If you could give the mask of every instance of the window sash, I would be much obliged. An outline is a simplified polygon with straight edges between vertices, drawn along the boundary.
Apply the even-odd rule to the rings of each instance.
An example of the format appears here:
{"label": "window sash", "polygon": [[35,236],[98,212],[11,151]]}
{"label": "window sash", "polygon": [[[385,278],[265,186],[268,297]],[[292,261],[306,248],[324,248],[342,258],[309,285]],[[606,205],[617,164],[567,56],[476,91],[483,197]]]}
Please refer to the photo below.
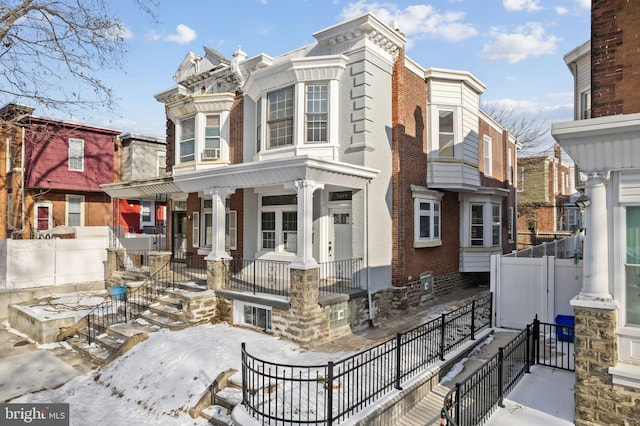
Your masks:
{"label": "window sash", "polygon": [[492,205],[492,245],[497,246],[501,245],[501,206],[497,205]]}
{"label": "window sash", "polygon": [[261,217],[262,248],[269,250],[275,250],[276,246],[276,216],[274,210],[269,212],[261,212]]}
{"label": "window sash", "polygon": [[293,86],[270,92],[267,96],[267,105],[268,109],[267,114],[268,142],[267,148],[276,148],[293,144],[293,123],[294,101],[294,95]]}
{"label": "window sash", "polygon": [[328,89],[327,85],[308,85],[306,88],[306,142],[327,142],[328,116]]}
{"label": "window sash", "polygon": [[82,205],[83,201],[82,197],[67,197],[67,226],[82,226]]}
{"label": "window sash", "polygon": [[454,157],[454,152],[455,137],[454,128],[454,111],[450,110],[439,110],[439,147],[438,151],[440,157]]}
{"label": "window sash", "polygon": [[150,222],[151,220],[151,202],[149,201],[142,201],[141,206],[141,218],[142,222]]}
{"label": "window sash", "polygon": [[237,211],[226,211],[225,230],[225,248],[232,250],[237,250]]}
{"label": "window sash", "polygon": [[68,169],[75,171],[84,171],[84,139],[75,139],[71,138],[73,139],[69,139],[68,162]]}
{"label": "window sash", "polygon": [[195,157],[195,117],[191,117],[180,122],[181,123],[180,142],[179,154],[180,156],[180,162],[194,161]]}
{"label": "window sash", "polygon": [[483,144],[484,166],[484,171],[485,175],[490,176],[492,175],[492,140],[490,136],[484,135],[483,140]]}
{"label": "window sash", "polygon": [[640,291],[640,206],[627,206],[626,209],[626,248],[625,271],[626,307],[626,324],[631,325],[640,326],[640,298],[637,296]]}
{"label": "window sash", "polygon": [[220,149],[220,115],[210,115],[206,117],[205,136],[205,149]]}
{"label": "window sash", "polygon": [[192,215],[192,246],[195,247],[199,247],[200,245],[200,213],[198,212],[193,212]]}
{"label": "window sash", "polygon": [[419,198],[415,198],[415,213],[416,217],[415,226],[415,241],[432,241],[440,239],[440,201],[431,199]]}
{"label": "window sash", "polygon": [[484,246],[484,206],[481,204],[471,204],[471,246]]}

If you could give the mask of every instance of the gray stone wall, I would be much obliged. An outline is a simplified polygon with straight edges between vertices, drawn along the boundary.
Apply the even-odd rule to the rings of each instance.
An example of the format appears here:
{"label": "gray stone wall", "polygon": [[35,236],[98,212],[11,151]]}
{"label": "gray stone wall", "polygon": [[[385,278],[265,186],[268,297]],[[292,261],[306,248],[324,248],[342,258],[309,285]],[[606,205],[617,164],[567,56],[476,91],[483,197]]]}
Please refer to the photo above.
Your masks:
{"label": "gray stone wall", "polygon": [[596,426],[605,425],[636,426],[640,425],[640,390],[629,387],[613,384],[611,375],[607,370],[618,363],[618,352],[616,331],[617,327],[617,310],[587,308],[574,306],[575,318],[575,378],[575,426]]}

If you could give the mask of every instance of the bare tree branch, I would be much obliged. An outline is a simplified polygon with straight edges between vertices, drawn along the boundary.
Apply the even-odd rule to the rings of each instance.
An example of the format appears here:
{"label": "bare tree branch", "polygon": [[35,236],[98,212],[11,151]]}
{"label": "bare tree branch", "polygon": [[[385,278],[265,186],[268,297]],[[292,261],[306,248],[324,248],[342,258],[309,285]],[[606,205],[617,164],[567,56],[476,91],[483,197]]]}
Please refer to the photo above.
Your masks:
{"label": "bare tree branch", "polygon": [[486,113],[503,126],[521,143],[523,147],[521,153],[525,155],[539,155],[545,152],[549,148],[548,140],[544,137],[548,134],[550,126],[539,114],[532,114],[529,112],[517,110],[509,107],[506,103],[500,104],[492,104],[488,105],[483,105],[482,108]]}
{"label": "bare tree branch", "polygon": [[[25,103],[68,112],[82,108],[113,108],[116,101],[112,89],[98,77],[101,71],[122,69],[122,59],[127,50],[126,29],[123,23],[111,13],[109,0],[0,0],[0,101]],[[145,12],[154,20],[158,0],[132,0],[132,4]]]}

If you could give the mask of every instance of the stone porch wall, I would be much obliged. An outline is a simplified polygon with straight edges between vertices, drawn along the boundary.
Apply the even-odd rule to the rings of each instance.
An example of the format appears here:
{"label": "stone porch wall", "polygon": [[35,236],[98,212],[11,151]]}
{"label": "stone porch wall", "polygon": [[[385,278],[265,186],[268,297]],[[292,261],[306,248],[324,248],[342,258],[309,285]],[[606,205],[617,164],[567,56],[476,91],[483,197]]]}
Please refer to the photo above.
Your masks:
{"label": "stone porch wall", "polygon": [[575,379],[575,426],[617,425],[622,426],[640,426],[640,390],[612,383],[612,375],[608,371],[609,367],[615,366],[618,362],[617,331],[617,310],[589,308],[574,306],[575,318]]}

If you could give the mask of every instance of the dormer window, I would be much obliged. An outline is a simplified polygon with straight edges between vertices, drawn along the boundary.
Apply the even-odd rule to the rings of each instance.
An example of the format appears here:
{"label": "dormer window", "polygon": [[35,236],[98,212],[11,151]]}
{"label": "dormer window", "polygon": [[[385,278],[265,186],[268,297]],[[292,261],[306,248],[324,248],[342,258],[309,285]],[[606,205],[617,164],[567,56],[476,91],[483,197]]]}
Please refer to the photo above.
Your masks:
{"label": "dormer window", "polygon": [[294,88],[291,86],[267,94],[267,104],[268,108],[267,117],[267,128],[268,136],[267,141],[268,145],[268,149],[289,145],[293,145],[293,126],[294,104]]}
{"label": "dormer window", "polygon": [[180,147],[179,151],[180,157],[180,162],[194,161],[195,159],[194,152],[195,154],[195,116],[187,119],[181,120],[180,125]]}

